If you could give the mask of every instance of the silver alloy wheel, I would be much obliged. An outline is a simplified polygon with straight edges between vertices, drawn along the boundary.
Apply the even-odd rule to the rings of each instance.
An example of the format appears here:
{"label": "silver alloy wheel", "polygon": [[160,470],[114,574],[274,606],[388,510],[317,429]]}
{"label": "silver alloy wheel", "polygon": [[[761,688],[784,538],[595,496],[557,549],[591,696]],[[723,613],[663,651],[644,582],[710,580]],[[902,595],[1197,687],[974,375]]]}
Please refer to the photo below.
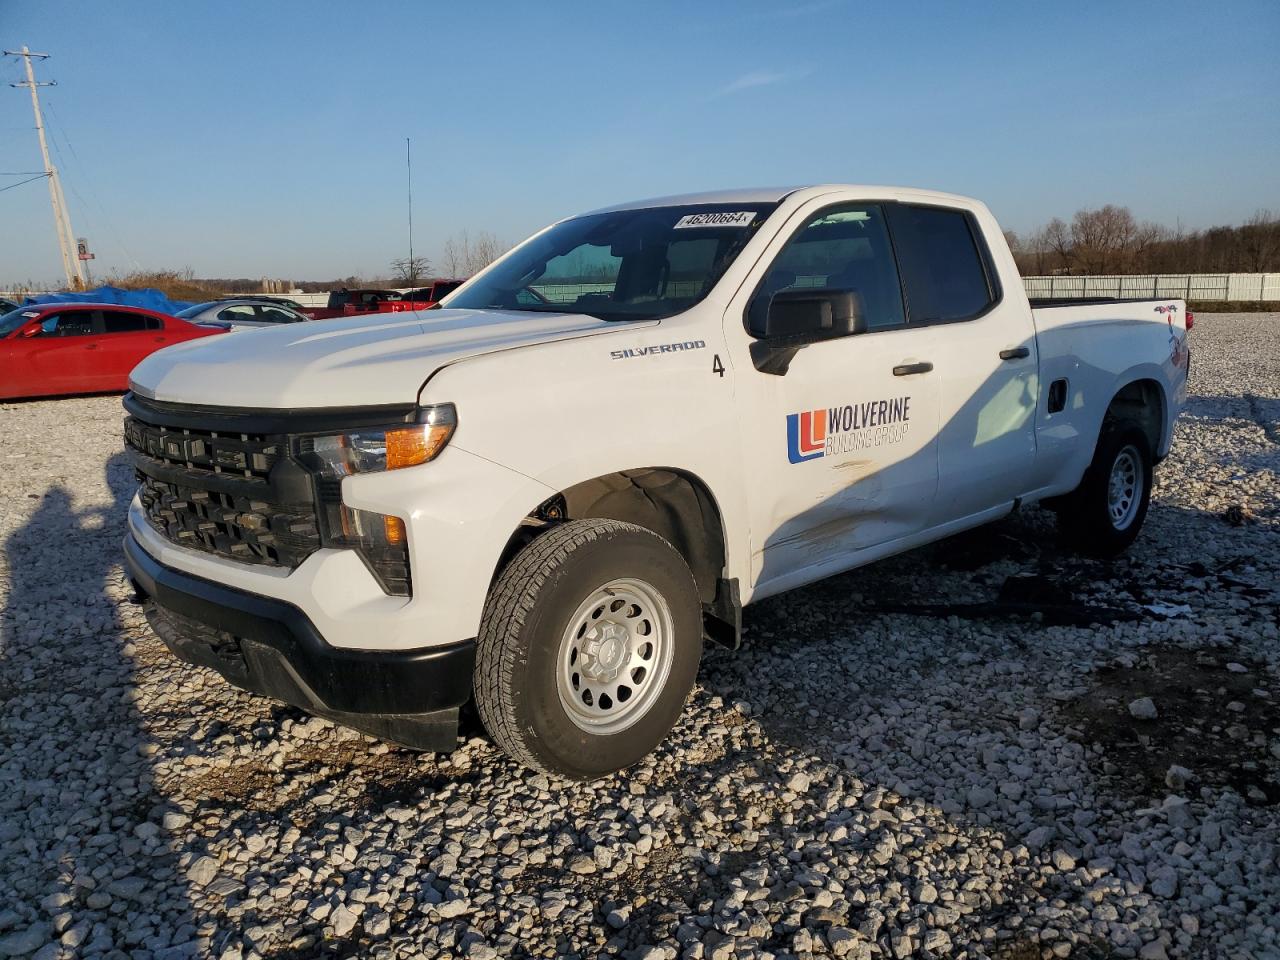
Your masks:
{"label": "silver alloy wheel", "polygon": [[1135,519],[1143,496],[1143,464],[1137,449],[1131,445],[1126,445],[1117,455],[1112,466],[1108,483],[1108,512],[1111,523],[1117,531],[1126,530]]}
{"label": "silver alloy wheel", "polygon": [[674,654],[674,626],[670,609],[661,594],[651,585],[635,578],[621,578],[602,585],[583,601],[569,621],[558,650],[557,687],[561,703],[574,725],[594,735],[612,735],[633,726],[651,707],[665,686]]}

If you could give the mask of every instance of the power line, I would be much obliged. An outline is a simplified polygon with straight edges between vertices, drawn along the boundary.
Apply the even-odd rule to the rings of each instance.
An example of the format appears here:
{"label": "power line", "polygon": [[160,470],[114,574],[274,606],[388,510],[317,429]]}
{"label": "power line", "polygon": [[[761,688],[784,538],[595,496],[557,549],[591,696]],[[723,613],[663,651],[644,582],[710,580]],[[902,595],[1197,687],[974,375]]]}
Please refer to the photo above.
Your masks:
{"label": "power line", "polygon": [[[47,105],[50,116],[58,132],[75,162],[79,177],[84,183],[107,229],[121,250],[137,270],[142,270],[141,264],[133,255],[116,227],[114,219],[103,204],[85,165],[79,156],[56,109],[56,102],[52,97]],[[84,208],[88,209],[89,205],[77,190],[73,179],[70,185],[73,193]],[[55,140],[55,150],[59,149]]]}
{"label": "power line", "polygon": [[49,174],[41,173],[14,184],[11,184],[0,188],[0,192],[16,188],[21,186],[41,179],[45,179]]}

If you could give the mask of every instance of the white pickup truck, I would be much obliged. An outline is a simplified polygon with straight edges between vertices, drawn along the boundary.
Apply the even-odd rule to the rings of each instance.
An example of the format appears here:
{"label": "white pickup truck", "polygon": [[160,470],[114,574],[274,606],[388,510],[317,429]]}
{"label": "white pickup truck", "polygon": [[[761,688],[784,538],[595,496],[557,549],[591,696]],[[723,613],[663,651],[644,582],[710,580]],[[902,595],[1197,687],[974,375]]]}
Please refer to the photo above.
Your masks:
{"label": "white pickup truck", "polygon": [[1091,552],[1113,554],[1135,539],[1147,509],[1154,465],[1167,453],[1186,389],[1190,317],[1179,300],[1029,303],[997,222],[979,201],[924,190],[833,185],[674,197],[621,205],[561,221],[537,233],[428,311],[344,318],[171,346],[133,370],[124,432],[142,483],[130,509],[126,564],[153,626],[178,658],[215,668],[232,683],[417,749],[449,750],[456,741],[459,709],[473,699],[492,739],[519,761],[568,777],[593,778],[633,764],[662,740],[680,714],[697,672],[704,637],[736,647],[743,605],[999,518],[1022,505],[1051,499],[1072,542]]}

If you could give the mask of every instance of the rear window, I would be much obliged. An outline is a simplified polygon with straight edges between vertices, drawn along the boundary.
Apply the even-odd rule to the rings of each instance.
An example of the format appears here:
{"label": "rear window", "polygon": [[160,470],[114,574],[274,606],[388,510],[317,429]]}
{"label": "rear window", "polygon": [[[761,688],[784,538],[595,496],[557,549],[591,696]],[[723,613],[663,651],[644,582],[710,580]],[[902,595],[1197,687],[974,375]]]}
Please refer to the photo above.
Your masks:
{"label": "rear window", "polygon": [[897,204],[888,206],[891,227],[898,254],[910,321],[918,323],[969,319],[984,311],[996,299],[969,218],[965,211]]}

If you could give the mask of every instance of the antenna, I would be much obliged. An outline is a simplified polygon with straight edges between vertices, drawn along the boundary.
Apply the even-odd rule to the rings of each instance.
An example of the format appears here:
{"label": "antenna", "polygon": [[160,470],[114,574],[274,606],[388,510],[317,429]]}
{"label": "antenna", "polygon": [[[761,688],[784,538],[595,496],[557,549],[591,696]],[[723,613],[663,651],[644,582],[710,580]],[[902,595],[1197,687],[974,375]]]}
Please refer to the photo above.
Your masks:
{"label": "antenna", "polygon": [[409,254],[408,271],[410,285],[416,285],[418,280],[413,250],[413,235],[412,176],[410,138],[406,137],[406,157],[407,179],[408,211],[408,234]]}
{"label": "antenna", "polygon": [[52,206],[65,275],[69,287],[78,290],[85,288],[85,280],[76,247],[75,235],[72,229],[57,170],[50,160],[43,121],[36,88],[44,86],[56,86],[56,81],[37,82],[34,77],[31,59],[49,59],[49,54],[31,52],[25,44],[21,51],[4,50],[4,55],[22,57],[25,63],[27,81],[10,83],[11,87],[26,87],[30,89],[37,133],[45,168],[44,176],[48,179]]}

